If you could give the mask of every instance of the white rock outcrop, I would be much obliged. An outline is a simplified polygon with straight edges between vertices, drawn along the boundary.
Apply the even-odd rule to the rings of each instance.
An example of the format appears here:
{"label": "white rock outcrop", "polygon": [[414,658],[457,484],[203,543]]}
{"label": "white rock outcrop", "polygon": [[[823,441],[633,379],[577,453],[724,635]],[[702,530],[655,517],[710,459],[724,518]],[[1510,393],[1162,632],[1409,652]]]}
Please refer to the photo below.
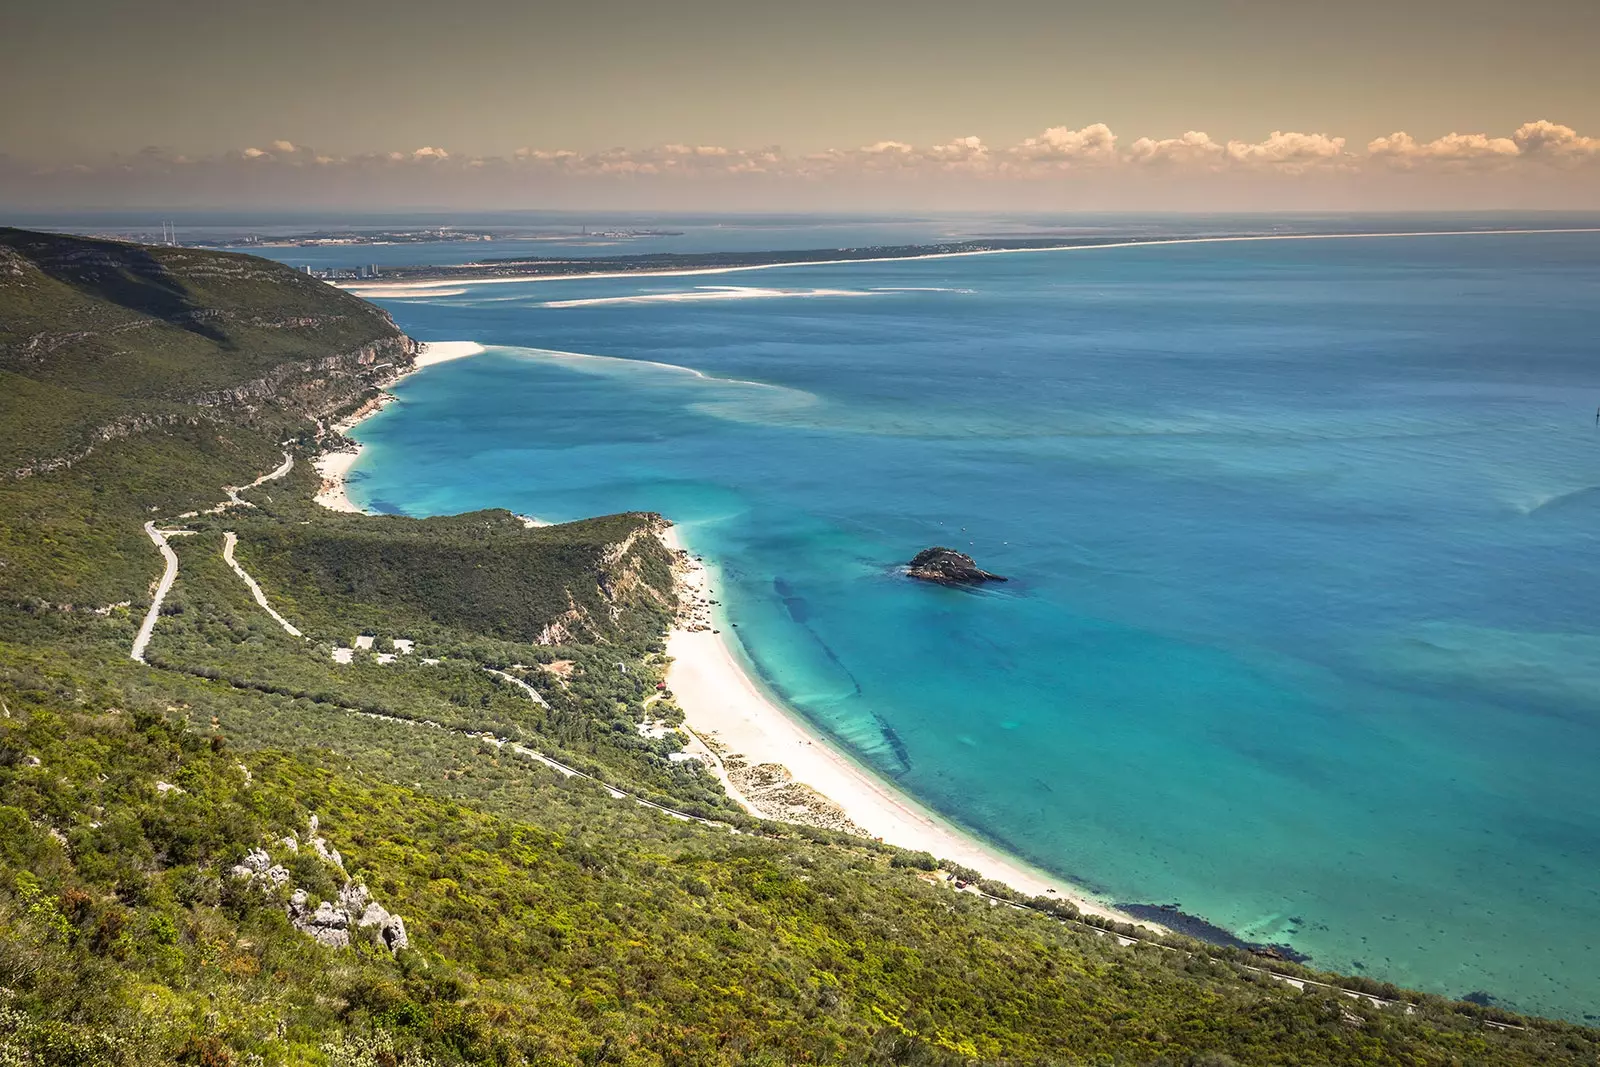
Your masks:
{"label": "white rock outcrop", "polygon": [[[350,946],[353,931],[368,931],[374,942],[393,952],[409,947],[409,939],[403,919],[372,900],[365,884],[346,878],[336,901],[313,902],[305,888],[295,888],[286,906],[286,912],[293,927],[328,948],[344,948]],[[254,848],[247,853],[242,862],[231,868],[230,875],[265,890],[275,891],[291,883],[291,873],[282,865],[273,863],[271,856],[264,849]],[[317,832],[319,828],[317,817],[313,814],[308,821],[310,843],[316,855],[343,874],[342,857]],[[291,833],[278,842],[289,852],[298,853],[300,844],[297,836]]]}
{"label": "white rock outcrop", "polygon": [[232,877],[257,883],[265,888],[276,889],[287,883],[290,878],[289,872],[282,865],[274,864],[269,854],[262,849],[257,848],[250,851],[242,862],[231,869],[230,873]]}

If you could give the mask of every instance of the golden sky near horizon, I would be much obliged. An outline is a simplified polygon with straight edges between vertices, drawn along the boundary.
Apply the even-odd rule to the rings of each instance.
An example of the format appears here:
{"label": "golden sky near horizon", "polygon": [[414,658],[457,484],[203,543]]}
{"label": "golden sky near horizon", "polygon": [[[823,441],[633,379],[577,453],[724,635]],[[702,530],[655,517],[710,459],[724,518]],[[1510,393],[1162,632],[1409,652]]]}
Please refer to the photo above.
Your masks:
{"label": "golden sky near horizon", "polygon": [[[391,181],[411,197],[466,187],[465,166],[484,172],[519,159],[562,177],[762,174],[815,183],[821,169],[844,198],[866,171],[933,176],[949,198],[980,172],[1015,176],[1141,162],[1198,169],[1369,170],[1372,143],[1403,131],[1379,153],[1389,171],[1439,165],[1486,174],[1517,159],[1559,160],[1558,203],[1586,202],[1600,152],[1600,0],[1347,0],[1343,3],[1153,0],[1083,3],[1031,0],[777,3],[721,0],[545,2],[390,2],[154,3],[63,0],[6,11],[0,43],[0,150],[12,176],[0,193],[27,185],[21,172],[100,172],[99,193],[114,194],[106,161],[123,156],[148,187],[159,164],[176,190],[204,164],[214,187],[230,160],[280,172],[273,191],[332,189],[331,171],[362,166],[370,183],[379,160],[432,167]],[[1502,174],[1478,182],[1491,196],[1517,185]],[[518,188],[502,172],[496,195]],[[1288,145],[1277,134],[1323,139]]]}

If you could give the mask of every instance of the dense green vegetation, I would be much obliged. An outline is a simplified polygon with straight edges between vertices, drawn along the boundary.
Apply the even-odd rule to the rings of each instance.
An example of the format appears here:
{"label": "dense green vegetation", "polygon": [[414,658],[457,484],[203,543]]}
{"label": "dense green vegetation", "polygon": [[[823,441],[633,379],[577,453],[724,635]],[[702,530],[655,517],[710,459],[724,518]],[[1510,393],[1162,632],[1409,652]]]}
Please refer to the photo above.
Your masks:
{"label": "dense green vegetation", "polygon": [[0,419],[8,425],[0,448],[0,469],[56,461],[157,422],[235,421],[264,409],[270,422],[331,406],[367,388],[381,364],[409,359],[410,345],[381,310],[284,266],[244,255],[126,244],[0,228]]}
{"label": "dense green vegetation", "polygon": [[[366,399],[367,377],[322,393],[275,374],[306,351],[191,349],[181,358],[156,340],[125,368],[156,368],[147,393],[135,371],[111,396],[59,366],[17,394],[46,402],[0,434],[31,473],[0,479],[0,1064],[318,1064],[1087,1063],[1594,1064],[1600,1034],[1273,962],[1273,970],[1385,996],[1385,1007],[1313,983],[1303,991],[1263,973],[1264,960],[1174,937],[1124,945],[1050,900],[1022,910],[952,889],[931,858],[832,832],[756,821],[737,809],[699,765],[669,760],[681,741],[640,735],[641,721],[680,714],[662,693],[664,627],[674,605],[669,560],[648,515],[621,515],[535,530],[499,510],[438,519],[336,515],[311,504],[319,418]],[[412,944],[395,955],[361,935],[347,948],[326,948],[292,927],[284,906],[292,887],[331,901],[349,876],[405,919]],[[183,390],[267,379],[291,384],[204,409],[204,419],[144,425],[48,470],[58,439],[37,425],[105,417],[95,396],[198,412]],[[63,285],[55,311],[13,291],[0,257],[0,311],[26,304],[32,330],[58,333],[126,311],[127,287]],[[146,521],[191,532],[171,539],[180,567],[142,664],[128,653],[163,562],[141,528]],[[237,558],[304,636],[290,635],[261,608],[222,557],[223,533],[238,534]],[[291,883],[262,889],[228,873],[255,847],[286,867]],[[286,449],[297,461],[288,476],[245,492],[249,505],[209,513],[223,492],[279,465]],[[282,842],[316,814],[344,869]],[[103,255],[105,244],[51,239],[54,256]],[[262,281],[250,314],[272,315],[272,287]],[[542,754],[600,780],[564,776],[529,753]],[[119,335],[131,347],[161,336],[153,326]],[[11,233],[0,247],[34,248],[38,240]],[[376,646],[335,661],[362,634]],[[679,819],[638,802],[650,801],[706,821]],[[530,684],[542,702],[488,668]],[[141,251],[170,269],[169,249]],[[282,306],[304,299],[297,277]]]}

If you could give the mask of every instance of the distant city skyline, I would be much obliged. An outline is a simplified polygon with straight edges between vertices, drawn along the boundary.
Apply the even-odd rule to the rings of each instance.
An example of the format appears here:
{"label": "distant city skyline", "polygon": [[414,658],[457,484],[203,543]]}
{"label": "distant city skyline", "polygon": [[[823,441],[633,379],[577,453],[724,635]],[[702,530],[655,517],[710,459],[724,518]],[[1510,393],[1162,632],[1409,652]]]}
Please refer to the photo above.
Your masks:
{"label": "distant city skyline", "polygon": [[845,4],[824,0],[801,7],[699,0],[667,5],[599,0],[579,6],[503,2],[346,4],[209,5],[180,0],[137,8],[86,0],[9,14],[0,49],[0,92],[17,104],[0,115],[0,207],[234,206],[711,209],[1415,209],[1600,209],[1600,86],[1591,71],[1600,4],[1559,0],[1309,4],[1127,0],[1123,3]]}

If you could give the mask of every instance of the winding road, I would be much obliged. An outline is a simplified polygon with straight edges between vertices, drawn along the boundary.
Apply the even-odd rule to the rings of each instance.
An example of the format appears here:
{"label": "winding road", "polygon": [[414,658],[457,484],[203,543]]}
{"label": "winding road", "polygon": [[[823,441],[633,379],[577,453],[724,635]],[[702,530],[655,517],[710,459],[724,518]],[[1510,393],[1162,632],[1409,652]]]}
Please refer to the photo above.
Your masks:
{"label": "winding road", "polygon": [[[164,600],[172,588],[178,573],[178,557],[167,541],[168,537],[193,535],[196,531],[183,529],[158,530],[153,520],[144,525],[145,532],[164,557],[165,570],[157,585],[152,601],[130,651],[130,659],[145,664],[145,651],[151,638]],[[233,559],[233,550],[238,538],[229,531],[225,536],[223,556],[230,566],[249,586],[258,604],[293,636],[304,637],[302,633],[269,606],[264,594],[257,584]],[[293,456],[286,450],[281,465],[242,488],[223,487],[228,499],[206,513],[214,514],[234,505],[251,506],[249,502],[239,498],[238,493],[285,476],[293,469]],[[196,513],[185,513],[186,518]]]}
{"label": "winding road", "polygon": [[185,530],[159,530],[151,520],[144,527],[146,533],[165,558],[165,570],[158,584],[149,609],[136,636],[130,655],[133,660],[142,663],[146,662],[144,652],[150,640],[163,602],[175,581],[178,571],[178,557],[167,541],[170,536],[187,535],[193,532]]}
{"label": "winding road", "polygon": [[233,570],[249,587],[256,602],[264,610],[291,636],[304,638],[304,634],[270,606],[265,594],[259,585],[242,567],[235,559],[234,553],[238,540],[236,533],[228,530],[225,534],[222,553],[224,559]]}

